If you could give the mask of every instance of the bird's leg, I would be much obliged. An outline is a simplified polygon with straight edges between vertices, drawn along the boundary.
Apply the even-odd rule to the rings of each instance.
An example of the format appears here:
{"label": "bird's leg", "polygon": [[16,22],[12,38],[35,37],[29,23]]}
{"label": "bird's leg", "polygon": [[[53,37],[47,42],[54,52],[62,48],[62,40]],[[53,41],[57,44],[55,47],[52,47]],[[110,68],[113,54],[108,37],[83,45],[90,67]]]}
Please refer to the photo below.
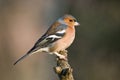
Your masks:
{"label": "bird's leg", "polygon": [[53,53],[61,59],[67,60],[66,56],[63,55],[58,53],[59,52],[55,52]]}

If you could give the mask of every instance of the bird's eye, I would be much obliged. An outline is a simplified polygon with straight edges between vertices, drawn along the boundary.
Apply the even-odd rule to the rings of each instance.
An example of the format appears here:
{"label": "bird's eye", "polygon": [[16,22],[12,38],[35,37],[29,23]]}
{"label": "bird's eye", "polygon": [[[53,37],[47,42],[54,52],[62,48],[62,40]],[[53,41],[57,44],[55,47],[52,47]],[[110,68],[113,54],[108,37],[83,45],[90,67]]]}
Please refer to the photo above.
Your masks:
{"label": "bird's eye", "polygon": [[73,20],[68,20],[71,22],[73,22]]}

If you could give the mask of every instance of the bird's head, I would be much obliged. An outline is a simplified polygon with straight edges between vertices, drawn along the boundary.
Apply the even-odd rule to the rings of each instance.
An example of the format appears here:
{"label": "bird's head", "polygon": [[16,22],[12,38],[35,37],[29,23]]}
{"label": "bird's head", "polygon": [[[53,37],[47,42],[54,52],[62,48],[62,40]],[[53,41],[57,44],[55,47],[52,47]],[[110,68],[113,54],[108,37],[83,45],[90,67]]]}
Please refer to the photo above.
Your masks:
{"label": "bird's head", "polygon": [[57,20],[59,21],[58,22],[62,24],[64,24],[70,26],[77,26],[81,25],[77,22],[76,18],[71,15],[67,15],[69,14],[65,15]]}

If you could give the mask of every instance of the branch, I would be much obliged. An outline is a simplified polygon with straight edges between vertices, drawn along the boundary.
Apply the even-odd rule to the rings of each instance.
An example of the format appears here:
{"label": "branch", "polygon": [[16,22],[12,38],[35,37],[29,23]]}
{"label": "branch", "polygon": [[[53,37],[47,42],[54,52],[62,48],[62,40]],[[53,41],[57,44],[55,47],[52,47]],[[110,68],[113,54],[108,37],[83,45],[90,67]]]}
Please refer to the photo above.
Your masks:
{"label": "branch", "polygon": [[72,72],[73,72],[73,70],[69,64],[68,61],[67,55],[67,51],[66,50],[64,51],[60,51],[59,54],[66,56],[67,60],[61,59],[58,57],[57,58],[57,67],[56,65],[55,69],[56,75],[57,73],[60,79],[61,80],[74,80]]}

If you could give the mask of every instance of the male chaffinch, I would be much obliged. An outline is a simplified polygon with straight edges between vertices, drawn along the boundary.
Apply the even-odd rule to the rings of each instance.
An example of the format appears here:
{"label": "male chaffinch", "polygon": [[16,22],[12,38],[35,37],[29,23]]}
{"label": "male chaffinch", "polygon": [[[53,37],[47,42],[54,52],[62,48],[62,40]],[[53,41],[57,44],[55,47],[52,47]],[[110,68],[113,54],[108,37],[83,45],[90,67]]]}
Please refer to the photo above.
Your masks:
{"label": "male chaffinch", "polygon": [[51,53],[56,55],[61,59],[65,59],[65,56],[64,56],[60,54],[59,55],[59,51],[65,50],[67,48],[71,45],[75,37],[75,29],[74,27],[79,25],[79,24],[76,20],[76,18],[71,15],[67,15],[69,14],[65,15],[57,20],[56,22],[51,25],[51,26],[47,31],[35,44],[26,54],[17,60],[14,64],[14,65],[16,64],[23,59],[28,56],[35,53],[40,52],[46,52]]}

